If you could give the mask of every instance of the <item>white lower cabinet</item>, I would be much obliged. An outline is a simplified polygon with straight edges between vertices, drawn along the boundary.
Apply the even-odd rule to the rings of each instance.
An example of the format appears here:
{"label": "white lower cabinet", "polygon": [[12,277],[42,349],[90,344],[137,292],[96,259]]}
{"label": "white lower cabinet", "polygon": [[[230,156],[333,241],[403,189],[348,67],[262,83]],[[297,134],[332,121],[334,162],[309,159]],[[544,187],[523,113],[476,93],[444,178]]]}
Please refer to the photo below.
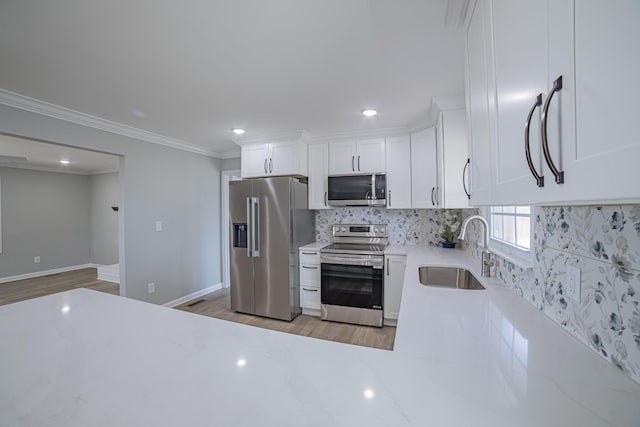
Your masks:
{"label": "white lower cabinet", "polygon": [[383,306],[383,310],[384,324],[389,325],[396,325],[399,314],[402,291],[406,265],[406,255],[385,255],[384,297]]}
{"label": "white lower cabinet", "polygon": [[320,286],[321,282],[320,255],[318,250],[310,250],[300,249],[299,256],[300,272],[300,303],[303,314],[320,315]]}

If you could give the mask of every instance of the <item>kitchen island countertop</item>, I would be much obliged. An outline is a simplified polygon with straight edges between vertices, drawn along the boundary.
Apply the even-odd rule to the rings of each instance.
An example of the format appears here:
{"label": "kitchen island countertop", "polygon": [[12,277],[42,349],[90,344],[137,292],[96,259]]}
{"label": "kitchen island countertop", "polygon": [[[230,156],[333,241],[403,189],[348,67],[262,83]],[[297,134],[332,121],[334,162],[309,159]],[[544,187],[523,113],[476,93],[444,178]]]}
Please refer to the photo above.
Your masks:
{"label": "kitchen island countertop", "polygon": [[92,426],[191,425],[245,426],[268,425],[291,426],[582,426],[640,426],[640,387],[507,288],[500,286],[496,279],[482,280],[487,289],[482,291],[431,288],[418,284],[418,265],[447,265],[467,268],[478,276],[479,261],[468,258],[463,251],[418,246],[392,247],[386,253],[408,255],[398,327],[393,351],[378,350],[282,333],[229,322],[84,289],[74,290],[0,307],[0,425]]}

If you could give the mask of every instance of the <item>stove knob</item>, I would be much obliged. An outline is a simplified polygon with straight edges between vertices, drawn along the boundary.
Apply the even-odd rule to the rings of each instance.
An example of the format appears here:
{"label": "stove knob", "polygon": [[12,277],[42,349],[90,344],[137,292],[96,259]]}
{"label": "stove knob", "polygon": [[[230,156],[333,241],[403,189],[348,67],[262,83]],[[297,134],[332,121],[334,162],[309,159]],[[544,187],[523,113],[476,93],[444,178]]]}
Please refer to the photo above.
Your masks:
{"label": "stove knob", "polygon": [[374,227],[372,227],[372,231],[374,234],[378,232],[378,229]]}
{"label": "stove knob", "polygon": [[348,231],[347,230],[347,228],[345,227],[341,227],[341,231],[344,232]]}
{"label": "stove knob", "polygon": [[384,227],[383,227],[378,230],[382,233],[385,233],[386,232],[386,228]]}

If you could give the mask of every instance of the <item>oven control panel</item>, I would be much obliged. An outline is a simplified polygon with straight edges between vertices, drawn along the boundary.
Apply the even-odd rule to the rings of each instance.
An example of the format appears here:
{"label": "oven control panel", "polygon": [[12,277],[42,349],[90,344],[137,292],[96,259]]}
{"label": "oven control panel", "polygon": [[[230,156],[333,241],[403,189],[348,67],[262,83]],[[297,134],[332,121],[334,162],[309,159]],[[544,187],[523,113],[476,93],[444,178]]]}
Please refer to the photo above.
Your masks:
{"label": "oven control panel", "polygon": [[359,237],[380,238],[384,238],[388,237],[387,232],[387,224],[335,224],[332,229],[332,233],[334,237]]}

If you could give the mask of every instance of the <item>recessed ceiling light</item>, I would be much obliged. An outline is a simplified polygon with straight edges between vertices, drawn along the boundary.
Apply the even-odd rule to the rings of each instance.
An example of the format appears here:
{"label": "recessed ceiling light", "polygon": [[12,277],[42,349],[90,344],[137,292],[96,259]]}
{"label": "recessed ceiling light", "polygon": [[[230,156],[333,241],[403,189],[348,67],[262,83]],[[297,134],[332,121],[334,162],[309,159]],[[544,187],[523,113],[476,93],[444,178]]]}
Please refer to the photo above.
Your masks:
{"label": "recessed ceiling light", "polygon": [[236,128],[232,129],[232,132],[237,135],[241,135],[245,133],[245,130],[240,128]]}
{"label": "recessed ceiling light", "polygon": [[368,117],[371,117],[376,115],[377,113],[377,111],[372,109],[366,109],[362,111],[362,114]]}
{"label": "recessed ceiling light", "polygon": [[60,160],[59,162],[64,165],[66,165],[70,164],[70,161],[66,160]]}

